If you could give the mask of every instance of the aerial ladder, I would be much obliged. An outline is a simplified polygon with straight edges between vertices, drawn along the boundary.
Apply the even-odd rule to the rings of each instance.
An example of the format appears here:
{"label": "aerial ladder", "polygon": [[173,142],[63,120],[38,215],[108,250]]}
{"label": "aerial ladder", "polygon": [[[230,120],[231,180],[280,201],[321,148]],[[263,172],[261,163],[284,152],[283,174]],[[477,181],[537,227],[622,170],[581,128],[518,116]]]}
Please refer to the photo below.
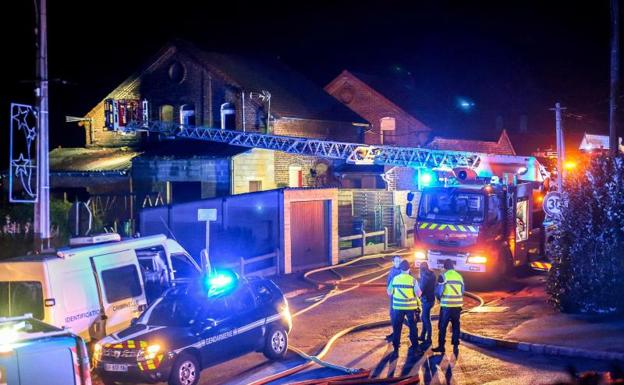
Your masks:
{"label": "aerial ladder", "polygon": [[344,161],[351,164],[408,167],[417,169],[450,170],[461,168],[476,170],[483,167],[489,162],[508,164],[535,164],[535,178],[542,181],[548,177],[548,172],[532,157],[504,155],[497,155],[460,151],[437,150],[419,147],[406,147],[382,145],[372,145],[329,140],[286,136],[209,127],[184,125],[172,122],[154,121],[129,122],[121,128],[124,132],[143,131],[160,134],[170,138],[179,138],[213,142],[236,146],[280,151],[291,154],[318,157]]}

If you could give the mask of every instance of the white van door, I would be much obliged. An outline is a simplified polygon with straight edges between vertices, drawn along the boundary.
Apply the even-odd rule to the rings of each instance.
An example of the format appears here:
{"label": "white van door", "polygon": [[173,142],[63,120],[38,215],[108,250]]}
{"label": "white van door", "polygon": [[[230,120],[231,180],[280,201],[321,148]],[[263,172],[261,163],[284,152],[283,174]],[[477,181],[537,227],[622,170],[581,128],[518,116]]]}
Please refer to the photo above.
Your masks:
{"label": "white van door", "polygon": [[55,293],[54,302],[55,325],[68,327],[75,333],[79,335],[88,342],[93,337],[90,332],[92,325],[100,320],[100,310],[98,298],[98,292],[95,279],[92,270],[87,263],[70,270],[51,270],[51,276],[55,278],[51,280],[52,291]]}
{"label": "white van door", "polygon": [[106,335],[119,331],[129,326],[132,319],[138,316],[146,306],[146,300],[138,261],[134,250],[127,250],[123,251],[91,257],[92,265],[95,269],[98,281],[98,286],[100,290],[101,306],[106,317],[105,324],[105,331]]}

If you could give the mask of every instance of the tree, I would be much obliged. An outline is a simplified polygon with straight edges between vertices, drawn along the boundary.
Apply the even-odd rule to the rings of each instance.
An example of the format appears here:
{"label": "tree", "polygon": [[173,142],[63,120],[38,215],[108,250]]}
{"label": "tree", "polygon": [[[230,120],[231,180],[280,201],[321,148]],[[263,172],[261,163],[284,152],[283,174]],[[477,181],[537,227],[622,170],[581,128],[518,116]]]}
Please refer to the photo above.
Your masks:
{"label": "tree", "polygon": [[555,306],[566,312],[599,313],[624,312],[624,157],[619,154],[614,157],[605,155],[593,157],[576,172],[569,176],[565,182],[565,205],[555,233],[553,266],[549,275],[547,289]]}

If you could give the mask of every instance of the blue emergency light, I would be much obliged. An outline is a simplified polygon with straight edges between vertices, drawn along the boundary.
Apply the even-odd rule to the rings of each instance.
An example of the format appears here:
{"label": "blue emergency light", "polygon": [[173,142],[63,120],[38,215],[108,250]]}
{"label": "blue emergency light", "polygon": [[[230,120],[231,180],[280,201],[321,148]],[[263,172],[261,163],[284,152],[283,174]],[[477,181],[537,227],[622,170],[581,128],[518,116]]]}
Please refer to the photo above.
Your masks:
{"label": "blue emergency light", "polygon": [[215,271],[206,277],[206,281],[208,293],[208,296],[215,296],[226,292],[236,287],[237,285],[238,278],[234,272],[226,270],[221,270],[219,271]]}
{"label": "blue emergency light", "polygon": [[419,174],[419,182],[420,186],[425,187],[427,187],[431,185],[434,181],[436,177],[435,173],[432,171],[428,169],[420,169]]}

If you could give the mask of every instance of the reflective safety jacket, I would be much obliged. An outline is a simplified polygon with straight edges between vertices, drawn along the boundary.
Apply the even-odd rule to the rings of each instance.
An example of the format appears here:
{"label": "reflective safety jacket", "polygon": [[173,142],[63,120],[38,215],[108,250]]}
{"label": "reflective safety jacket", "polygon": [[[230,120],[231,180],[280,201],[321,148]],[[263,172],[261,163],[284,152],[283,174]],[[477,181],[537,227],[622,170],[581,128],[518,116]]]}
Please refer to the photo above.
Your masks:
{"label": "reflective safety jacket", "polygon": [[463,307],[464,282],[462,276],[454,270],[448,270],[443,274],[444,282],[440,284],[444,286],[440,300],[440,305],[443,307]]}
{"label": "reflective safety jacket", "polygon": [[392,293],[392,306],[393,310],[415,310],[419,308],[421,304],[419,298],[416,294],[414,289],[416,282],[415,278],[409,274],[402,273],[393,278],[391,283]]}

